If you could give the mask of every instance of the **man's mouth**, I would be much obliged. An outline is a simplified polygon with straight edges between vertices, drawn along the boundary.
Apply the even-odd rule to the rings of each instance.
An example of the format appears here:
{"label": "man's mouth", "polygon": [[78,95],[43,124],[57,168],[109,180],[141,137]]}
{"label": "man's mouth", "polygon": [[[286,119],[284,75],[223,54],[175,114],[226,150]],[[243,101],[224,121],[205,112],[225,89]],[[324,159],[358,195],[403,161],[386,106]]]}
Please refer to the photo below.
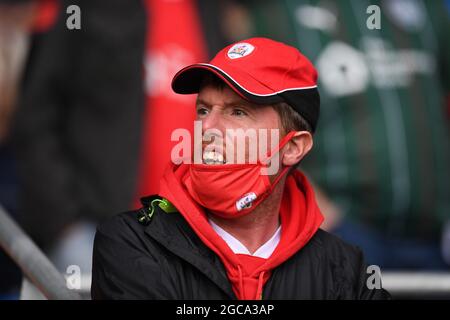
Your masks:
{"label": "man's mouth", "polygon": [[221,153],[213,151],[204,151],[203,154],[203,164],[212,165],[221,165],[226,164],[226,161]]}

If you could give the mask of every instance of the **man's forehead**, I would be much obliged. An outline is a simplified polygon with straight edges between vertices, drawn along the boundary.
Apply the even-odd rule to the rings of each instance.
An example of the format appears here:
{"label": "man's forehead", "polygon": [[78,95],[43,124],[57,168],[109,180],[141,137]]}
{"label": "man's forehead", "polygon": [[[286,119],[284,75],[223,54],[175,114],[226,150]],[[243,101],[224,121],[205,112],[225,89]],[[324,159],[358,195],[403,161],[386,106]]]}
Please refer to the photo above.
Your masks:
{"label": "man's forehead", "polygon": [[219,104],[224,106],[228,106],[237,105],[246,106],[252,108],[256,108],[261,107],[256,104],[244,99],[227,86],[219,88],[215,86],[211,85],[207,85],[201,88],[197,96],[196,103],[209,105],[214,104]]}

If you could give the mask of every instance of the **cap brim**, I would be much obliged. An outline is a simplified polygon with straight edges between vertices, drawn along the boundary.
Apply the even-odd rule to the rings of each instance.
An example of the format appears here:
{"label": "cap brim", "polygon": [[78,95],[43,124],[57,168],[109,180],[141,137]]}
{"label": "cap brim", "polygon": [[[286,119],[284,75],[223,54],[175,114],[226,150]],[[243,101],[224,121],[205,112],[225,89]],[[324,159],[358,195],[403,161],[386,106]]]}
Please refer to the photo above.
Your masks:
{"label": "cap brim", "polygon": [[212,74],[223,80],[232,90],[245,99],[254,103],[269,104],[280,102],[284,100],[280,97],[269,88],[266,87],[251,77],[241,72],[239,73],[239,77],[233,77],[214,65],[208,64],[193,64],[182,69],[175,75],[172,81],[172,88],[176,93],[183,94],[189,94],[198,93],[203,79],[208,74]]}

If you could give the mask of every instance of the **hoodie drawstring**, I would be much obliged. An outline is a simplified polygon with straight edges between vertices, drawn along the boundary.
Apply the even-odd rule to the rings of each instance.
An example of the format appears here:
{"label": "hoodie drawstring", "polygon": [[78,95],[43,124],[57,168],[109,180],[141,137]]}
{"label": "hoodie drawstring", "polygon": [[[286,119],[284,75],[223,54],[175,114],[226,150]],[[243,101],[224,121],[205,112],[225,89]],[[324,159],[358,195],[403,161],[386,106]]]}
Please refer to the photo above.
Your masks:
{"label": "hoodie drawstring", "polygon": [[245,297],[244,291],[243,276],[241,266],[238,264],[237,266],[239,274],[239,284],[240,288],[239,289],[241,296]]}
{"label": "hoodie drawstring", "polygon": [[258,285],[255,299],[258,300],[262,300],[262,292],[264,277],[265,271],[262,271],[259,276],[258,283]]}
{"label": "hoodie drawstring", "polygon": [[[264,279],[265,271],[262,271],[259,275],[258,280],[258,284],[255,299],[258,300],[262,300],[262,292]],[[239,274],[239,292],[241,297],[238,298],[242,298],[241,299],[246,297],[244,290],[243,277],[242,269],[240,265],[238,263],[237,267]]]}

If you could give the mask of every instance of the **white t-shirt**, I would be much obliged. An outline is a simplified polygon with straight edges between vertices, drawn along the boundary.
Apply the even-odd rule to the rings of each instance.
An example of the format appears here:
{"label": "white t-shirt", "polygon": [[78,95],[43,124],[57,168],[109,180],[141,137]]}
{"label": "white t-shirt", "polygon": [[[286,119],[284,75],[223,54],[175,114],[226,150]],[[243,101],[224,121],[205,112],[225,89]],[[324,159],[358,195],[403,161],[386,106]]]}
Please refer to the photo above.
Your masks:
{"label": "white t-shirt", "polygon": [[281,224],[278,228],[272,237],[252,254],[249,251],[241,242],[229,233],[220,227],[215,223],[212,220],[208,219],[209,223],[216,232],[228,245],[235,254],[244,254],[262,258],[266,259],[269,258],[276,248],[280,241],[281,235]]}

